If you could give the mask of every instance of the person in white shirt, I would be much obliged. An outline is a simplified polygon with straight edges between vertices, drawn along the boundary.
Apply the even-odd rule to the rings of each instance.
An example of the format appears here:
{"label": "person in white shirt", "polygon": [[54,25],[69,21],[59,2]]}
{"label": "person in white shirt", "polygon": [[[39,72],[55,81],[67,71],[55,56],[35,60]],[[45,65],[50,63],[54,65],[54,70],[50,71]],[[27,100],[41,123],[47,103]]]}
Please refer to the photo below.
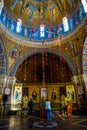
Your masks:
{"label": "person in white shirt", "polygon": [[47,99],[45,103],[46,115],[47,121],[50,122],[51,120],[51,104],[49,100]]}

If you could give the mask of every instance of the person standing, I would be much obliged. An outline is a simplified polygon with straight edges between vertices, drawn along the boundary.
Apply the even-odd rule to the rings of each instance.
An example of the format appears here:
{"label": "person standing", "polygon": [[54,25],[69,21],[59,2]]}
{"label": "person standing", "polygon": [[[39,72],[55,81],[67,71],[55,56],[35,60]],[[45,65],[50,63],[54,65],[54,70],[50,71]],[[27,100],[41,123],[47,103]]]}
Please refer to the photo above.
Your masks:
{"label": "person standing", "polygon": [[28,106],[29,112],[29,116],[28,118],[29,120],[32,115],[33,108],[34,104],[32,98],[29,100]]}
{"label": "person standing", "polygon": [[47,121],[50,122],[51,120],[51,104],[49,100],[47,99],[45,103],[46,115]]}

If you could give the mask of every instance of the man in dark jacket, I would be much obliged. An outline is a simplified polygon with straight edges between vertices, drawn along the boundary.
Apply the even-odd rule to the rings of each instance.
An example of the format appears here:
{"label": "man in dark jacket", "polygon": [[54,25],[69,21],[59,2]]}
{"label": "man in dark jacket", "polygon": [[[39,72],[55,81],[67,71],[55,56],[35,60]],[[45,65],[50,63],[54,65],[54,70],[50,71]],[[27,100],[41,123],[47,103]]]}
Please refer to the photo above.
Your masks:
{"label": "man in dark jacket", "polygon": [[34,104],[32,98],[31,98],[28,104],[29,112],[29,118],[28,118],[29,120],[32,115],[33,108]]}

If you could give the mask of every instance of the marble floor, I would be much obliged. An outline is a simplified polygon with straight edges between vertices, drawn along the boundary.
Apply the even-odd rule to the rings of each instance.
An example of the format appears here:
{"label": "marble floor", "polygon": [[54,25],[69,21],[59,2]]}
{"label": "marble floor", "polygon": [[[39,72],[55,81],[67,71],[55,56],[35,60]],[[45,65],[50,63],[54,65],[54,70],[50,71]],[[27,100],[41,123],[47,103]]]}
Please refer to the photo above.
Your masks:
{"label": "marble floor", "polygon": [[[37,129],[40,130],[45,129],[62,130],[87,130],[87,116],[79,115],[74,115],[67,117],[60,115],[57,116],[53,118],[52,119],[50,124],[47,124],[45,120],[43,124],[42,122],[43,122],[39,116],[32,116],[29,120],[27,115],[8,115],[6,116],[0,116],[0,130],[28,130],[32,129],[33,130]],[[39,126],[37,125],[39,122]],[[52,125],[52,127],[48,127],[50,126]],[[56,122],[56,126],[55,124]]]}

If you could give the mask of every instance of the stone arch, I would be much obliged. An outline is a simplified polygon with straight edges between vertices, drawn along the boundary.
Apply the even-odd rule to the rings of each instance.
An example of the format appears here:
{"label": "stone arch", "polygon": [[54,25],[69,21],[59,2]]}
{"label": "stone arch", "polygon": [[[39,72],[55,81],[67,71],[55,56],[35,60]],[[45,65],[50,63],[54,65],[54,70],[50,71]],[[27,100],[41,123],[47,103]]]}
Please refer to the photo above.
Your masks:
{"label": "stone arch", "polygon": [[[33,49],[21,56],[20,58],[16,60],[14,64],[11,68],[9,72],[9,76],[11,77],[15,77],[15,76],[17,69],[19,66],[24,60],[25,59],[28,57],[31,57],[29,56],[34,55],[38,53],[42,53],[42,49],[40,48],[38,49]],[[73,74],[73,75],[77,75],[77,71],[75,67],[71,61],[63,54],[54,49],[45,48],[44,51],[45,52],[46,52],[57,55],[64,58],[66,62],[70,67]]]}
{"label": "stone arch", "polygon": [[7,65],[8,67],[7,62],[7,56],[6,51],[2,37],[0,37],[0,75],[7,75]]}

